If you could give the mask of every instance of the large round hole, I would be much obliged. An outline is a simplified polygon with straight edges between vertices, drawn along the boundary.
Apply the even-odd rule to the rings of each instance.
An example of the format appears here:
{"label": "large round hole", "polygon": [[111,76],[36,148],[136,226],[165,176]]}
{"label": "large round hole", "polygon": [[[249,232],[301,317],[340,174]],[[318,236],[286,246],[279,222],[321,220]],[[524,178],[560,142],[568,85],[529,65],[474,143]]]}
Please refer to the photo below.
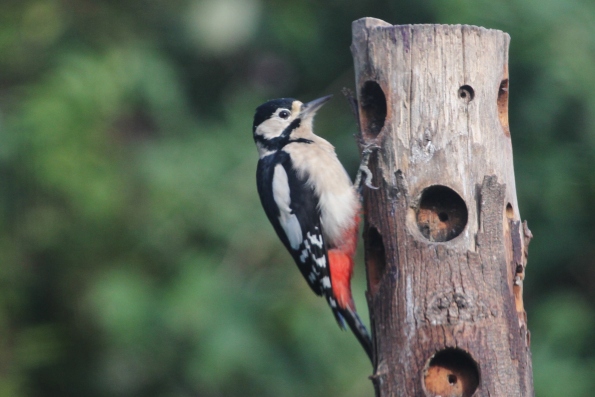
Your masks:
{"label": "large round hole", "polygon": [[387,111],[386,97],[382,89],[378,83],[374,81],[366,81],[364,84],[360,93],[360,110],[361,124],[366,138],[374,138],[379,134],[383,127],[385,122]]}
{"label": "large round hole", "polygon": [[437,353],[431,358],[427,367],[424,378],[424,389],[428,397],[446,396],[452,396],[471,397],[479,385],[479,372],[477,364],[473,358],[466,352],[460,349],[448,348]]}
{"label": "large round hole", "polygon": [[424,237],[431,241],[440,242],[448,241],[459,235],[464,229],[467,223],[468,217],[468,212],[464,201],[455,191],[445,186],[436,185],[427,188],[423,191],[420,198],[419,205],[416,215],[416,220],[418,228]]}

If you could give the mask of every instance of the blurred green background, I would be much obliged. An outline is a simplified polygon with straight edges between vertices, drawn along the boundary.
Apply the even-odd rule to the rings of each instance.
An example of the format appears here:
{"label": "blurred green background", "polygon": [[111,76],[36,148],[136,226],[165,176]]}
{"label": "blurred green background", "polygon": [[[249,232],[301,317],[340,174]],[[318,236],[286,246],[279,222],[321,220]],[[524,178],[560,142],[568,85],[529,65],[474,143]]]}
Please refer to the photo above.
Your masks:
{"label": "blurred green background", "polygon": [[[587,0],[326,1],[232,0],[5,0],[0,3],[0,396],[372,396],[369,362],[352,336],[338,329],[324,301],[313,296],[277,240],[260,207],[254,183],[257,157],[251,136],[252,110],[266,99],[290,95],[306,101],[354,85],[350,46],[352,20],[371,15],[394,24],[423,23],[463,23],[501,29],[512,35],[510,55],[510,119],[521,213],[535,236],[530,248],[525,295],[531,332],[536,396],[592,397],[595,386],[595,227],[595,2]],[[318,131],[336,145],[340,157],[352,174],[359,161],[354,141],[355,125],[347,103],[338,95],[317,118]],[[360,265],[355,287],[359,310],[366,319],[363,272]]]}

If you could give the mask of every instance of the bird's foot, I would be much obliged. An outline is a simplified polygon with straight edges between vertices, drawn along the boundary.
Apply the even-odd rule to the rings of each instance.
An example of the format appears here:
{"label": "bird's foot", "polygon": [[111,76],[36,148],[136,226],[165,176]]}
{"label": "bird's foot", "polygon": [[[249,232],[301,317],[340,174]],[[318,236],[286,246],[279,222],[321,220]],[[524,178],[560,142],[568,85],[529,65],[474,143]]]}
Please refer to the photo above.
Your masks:
{"label": "bird's foot", "polygon": [[[360,193],[360,197],[363,190],[364,185],[371,189],[376,190],[379,188],[372,185],[372,180],[373,176],[371,171],[368,166],[369,159],[371,154],[376,150],[380,148],[377,144],[368,144],[362,151],[362,157],[359,168],[357,173],[355,182],[354,184]],[[365,175],[365,178],[362,176]]]}

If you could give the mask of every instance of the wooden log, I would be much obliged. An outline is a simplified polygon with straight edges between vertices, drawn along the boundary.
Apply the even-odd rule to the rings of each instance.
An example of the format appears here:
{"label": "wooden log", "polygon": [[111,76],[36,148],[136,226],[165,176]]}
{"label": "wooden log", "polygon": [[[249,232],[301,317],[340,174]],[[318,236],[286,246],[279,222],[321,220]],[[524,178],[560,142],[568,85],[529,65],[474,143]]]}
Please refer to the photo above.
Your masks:
{"label": "wooden log", "polygon": [[522,299],[522,288],[530,233],[525,224],[521,224],[516,194],[511,141],[508,123],[508,35],[500,31],[471,26],[423,25],[394,26],[373,18],[354,21],[352,50],[355,66],[361,149],[370,155],[369,164],[377,190],[364,188],[364,238],[368,286],[368,298],[375,349],[373,382],[378,396],[476,396],[505,397],[533,395],[530,341]]}

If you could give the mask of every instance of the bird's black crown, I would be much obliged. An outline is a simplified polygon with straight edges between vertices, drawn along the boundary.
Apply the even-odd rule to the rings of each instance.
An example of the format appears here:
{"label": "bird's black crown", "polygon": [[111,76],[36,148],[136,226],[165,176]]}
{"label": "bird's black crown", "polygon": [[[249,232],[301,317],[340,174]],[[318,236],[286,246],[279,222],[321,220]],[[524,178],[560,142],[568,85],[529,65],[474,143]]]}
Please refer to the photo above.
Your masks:
{"label": "bird's black crown", "polygon": [[270,118],[271,116],[277,109],[282,108],[291,109],[293,102],[297,100],[293,98],[280,98],[271,100],[263,104],[256,108],[255,117],[254,115],[253,132],[263,122]]}

